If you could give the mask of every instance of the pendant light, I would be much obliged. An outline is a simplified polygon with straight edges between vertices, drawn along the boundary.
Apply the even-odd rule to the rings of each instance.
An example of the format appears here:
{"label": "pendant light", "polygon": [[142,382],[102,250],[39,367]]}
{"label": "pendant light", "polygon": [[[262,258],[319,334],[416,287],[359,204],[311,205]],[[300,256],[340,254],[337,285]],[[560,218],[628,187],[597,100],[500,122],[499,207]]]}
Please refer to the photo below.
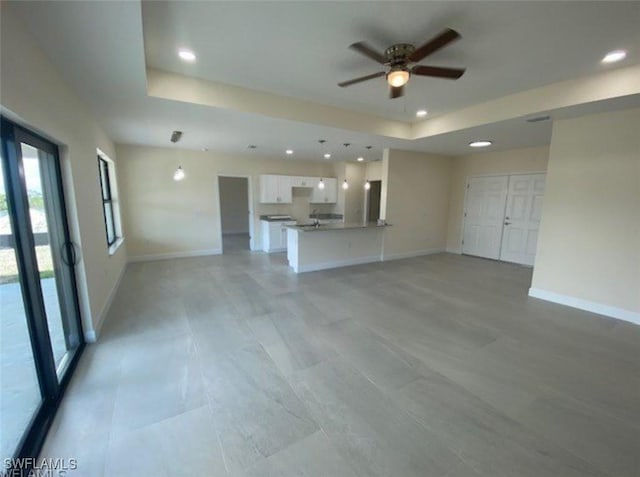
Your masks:
{"label": "pendant light", "polygon": [[324,190],[325,186],[325,185],[322,178],[321,178],[318,184],[318,188],[321,190]]}
{"label": "pendant light", "polygon": [[346,190],[349,188],[349,185],[346,179],[345,179],[342,185],[342,187],[345,191]]}
{"label": "pendant light", "polygon": [[173,177],[174,181],[180,181],[184,179],[185,178],[185,174],[184,171],[181,166],[179,166],[174,173]]}
{"label": "pendant light", "polygon": [[365,190],[369,190],[371,187],[370,181],[368,180],[367,179],[364,186]]}

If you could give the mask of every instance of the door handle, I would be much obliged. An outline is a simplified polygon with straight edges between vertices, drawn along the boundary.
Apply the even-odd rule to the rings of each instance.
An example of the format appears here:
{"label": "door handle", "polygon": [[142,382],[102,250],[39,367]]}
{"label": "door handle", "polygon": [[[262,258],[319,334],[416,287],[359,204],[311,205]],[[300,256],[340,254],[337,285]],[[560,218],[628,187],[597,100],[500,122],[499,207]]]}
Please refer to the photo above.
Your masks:
{"label": "door handle", "polygon": [[511,222],[504,222],[505,227],[506,226],[511,224]]}
{"label": "door handle", "polygon": [[62,260],[64,264],[68,266],[72,266],[73,265],[73,261],[72,256],[70,250],[70,242],[66,242],[61,246],[60,255]]}
{"label": "door handle", "polygon": [[[78,256],[75,243],[71,241],[66,241],[62,246],[62,251],[61,256],[62,260],[65,265],[73,267],[79,263]],[[68,252],[65,254],[64,252]]]}
{"label": "door handle", "polygon": [[71,246],[72,254],[72,262],[74,266],[78,264],[79,263],[79,259],[78,254],[76,250],[76,245],[74,242],[70,242]]}

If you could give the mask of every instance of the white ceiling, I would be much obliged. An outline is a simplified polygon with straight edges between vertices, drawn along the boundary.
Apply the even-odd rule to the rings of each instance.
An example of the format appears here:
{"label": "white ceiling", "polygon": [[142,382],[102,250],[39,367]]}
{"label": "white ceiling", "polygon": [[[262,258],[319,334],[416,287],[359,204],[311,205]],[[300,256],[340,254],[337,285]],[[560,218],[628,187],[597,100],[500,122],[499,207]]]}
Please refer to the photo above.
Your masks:
{"label": "white ceiling", "polygon": [[[549,144],[551,122],[528,124],[521,118],[414,141],[395,139],[249,113],[151,97],[146,94],[146,66],[403,121],[415,121],[415,109],[427,108],[432,116],[532,88],[640,62],[640,2],[213,2],[145,2],[142,8],[139,2],[57,2],[11,2],[52,61],[101,121],[115,142],[167,146],[173,129],[185,131],[180,147],[283,157],[284,148],[294,148],[296,158],[317,159],[326,151],[332,152],[332,159],[352,159],[364,152],[367,159],[378,159],[384,146],[454,155],[468,153],[469,138],[491,137],[497,149]],[[346,48],[355,41],[366,40],[381,50],[394,42],[422,43],[445,27],[452,27],[460,32],[464,38],[426,59],[423,64],[467,67],[467,73],[458,81],[413,77],[404,98],[389,101],[383,79],[341,89],[336,82],[376,71],[377,65]],[[639,95],[550,113],[554,118],[640,105]],[[619,48],[629,49],[628,58],[620,64],[604,67],[599,61],[607,51]],[[199,57],[195,64],[182,63],[176,56],[178,47],[190,47]],[[248,151],[247,144],[258,144],[258,150]],[[316,141],[321,138],[329,141],[323,148]]]}

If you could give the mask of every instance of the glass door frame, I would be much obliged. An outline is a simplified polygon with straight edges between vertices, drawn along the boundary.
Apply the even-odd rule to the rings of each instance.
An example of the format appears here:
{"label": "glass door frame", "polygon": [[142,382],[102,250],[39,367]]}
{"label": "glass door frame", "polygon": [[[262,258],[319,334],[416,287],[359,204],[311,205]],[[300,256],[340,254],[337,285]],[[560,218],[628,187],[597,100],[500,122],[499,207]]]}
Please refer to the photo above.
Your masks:
{"label": "glass door frame", "polygon": [[[41,449],[62,397],[84,348],[85,344],[82,328],[75,273],[75,251],[69,232],[58,147],[46,139],[16,124],[2,116],[0,122],[4,178],[9,214],[12,225],[22,295],[33,354],[40,387],[42,401],[17,446],[14,458],[35,457]],[[57,375],[56,365],[51,344],[35,249],[35,242],[31,226],[30,211],[20,146],[22,142],[52,155],[54,159],[58,203],[64,224],[63,231],[67,258],[65,266],[71,267],[70,275],[74,313],[79,332],[79,344],[74,351],[62,376]]]}

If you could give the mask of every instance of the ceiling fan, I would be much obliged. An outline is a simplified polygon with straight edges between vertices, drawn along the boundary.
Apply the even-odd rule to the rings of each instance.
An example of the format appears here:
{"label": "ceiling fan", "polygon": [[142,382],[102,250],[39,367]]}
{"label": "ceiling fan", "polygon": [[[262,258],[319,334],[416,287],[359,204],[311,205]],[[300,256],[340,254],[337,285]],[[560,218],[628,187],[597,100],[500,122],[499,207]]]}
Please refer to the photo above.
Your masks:
{"label": "ceiling fan", "polygon": [[422,60],[460,37],[460,33],[448,28],[418,48],[413,45],[402,43],[393,45],[386,49],[384,53],[380,53],[364,42],[353,43],[349,48],[387,67],[387,71],[382,71],[339,83],[338,86],[345,87],[358,83],[385,76],[390,87],[389,97],[393,99],[404,95],[404,85],[408,82],[411,75],[435,77],[449,79],[459,79],[464,73],[466,69],[429,66],[413,64]]}

